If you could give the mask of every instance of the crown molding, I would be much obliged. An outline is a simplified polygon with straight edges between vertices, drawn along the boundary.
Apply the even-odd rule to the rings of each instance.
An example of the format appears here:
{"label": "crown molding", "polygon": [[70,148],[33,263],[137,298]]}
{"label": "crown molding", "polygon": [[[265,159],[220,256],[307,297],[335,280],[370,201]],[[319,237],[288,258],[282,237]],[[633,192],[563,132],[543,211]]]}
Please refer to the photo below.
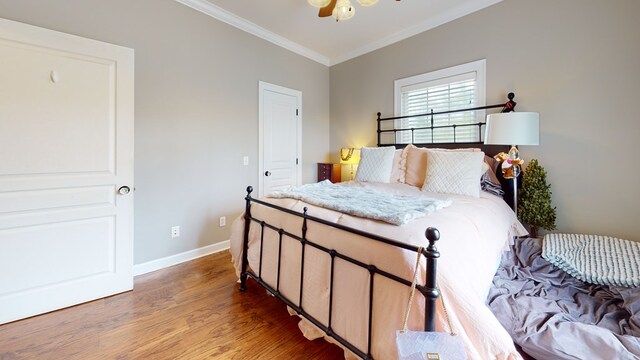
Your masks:
{"label": "crown molding", "polygon": [[393,34],[343,54],[331,58],[330,66],[338,64],[368,53],[382,48],[444,24],[503,1],[504,0],[486,0],[480,3],[474,2],[470,2],[457,7],[443,13],[438,16],[430,18],[422,23]]}
{"label": "crown molding", "polygon": [[330,58],[270,31],[256,24],[223,9],[205,0],[174,0],[184,5],[267,41],[326,66],[332,66],[385,47],[444,24],[503,1],[504,0],[486,0],[481,2],[471,1],[443,13],[435,17],[430,18],[414,26],[390,35],[350,51]]}
{"label": "crown molding", "polygon": [[230,25],[288,50],[317,62],[328,67],[331,62],[329,58],[323,55],[285,38],[257,25],[256,24],[227,11],[205,0],[175,0],[175,1]]}

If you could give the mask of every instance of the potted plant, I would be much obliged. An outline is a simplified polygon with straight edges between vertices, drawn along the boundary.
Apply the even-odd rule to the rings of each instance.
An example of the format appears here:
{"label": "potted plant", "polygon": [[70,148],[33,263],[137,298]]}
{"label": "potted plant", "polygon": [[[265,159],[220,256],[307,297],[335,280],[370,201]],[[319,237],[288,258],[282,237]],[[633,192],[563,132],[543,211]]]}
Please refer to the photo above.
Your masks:
{"label": "potted plant", "polygon": [[544,168],[538,164],[537,159],[532,159],[528,165],[523,175],[522,188],[519,193],[518,206],[518,217],[520,221],[530,226],[530,234],[533,238],[538,236],[538,228],[543,228],[548,230],[552,230],[556,229],[556,208],[551,206],[551,197],[552,193],[549,185],[546,180],[546,172]]}

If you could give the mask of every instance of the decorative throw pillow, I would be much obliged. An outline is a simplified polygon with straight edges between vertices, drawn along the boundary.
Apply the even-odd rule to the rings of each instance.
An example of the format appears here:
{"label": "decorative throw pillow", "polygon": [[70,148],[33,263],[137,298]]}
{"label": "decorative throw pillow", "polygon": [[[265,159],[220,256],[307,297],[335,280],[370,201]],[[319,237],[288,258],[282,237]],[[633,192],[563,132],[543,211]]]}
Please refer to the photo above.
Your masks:
{"label": "decorative throw pillow", "polygon": [[427,155],[428,151],[459,152],[481,152],[481,150],[477,148],[446,149],[437,149],[419,148],[411,144],[410,144],[405,148],[407,152],[406,159],[406,164],[405,183],[417,187],[422,188],[425,182],[425,177],[427,169],[427,161],[428,163]]}
{"label": "decorative throw pillow", "polygon": [[465,195],[478,198],[480,193],[480,182],[478,176],[481,170],[484,159],[484,152],[478,152],[461,151],[455,152],[435,151],[431,150],[428,153],[428,166],[426,171],[425,182],[421,190],[429,192],[455,194]]}
{"label": "decorative throw pillow", "polygon": [[355,179],[355,181],[364,182],[376,182],[389,183],[393,164],[393,159],[396,151],[395,147],[385,147],[373,148],[363,147],[361,150],[361,155]]}
{"label": "decorative throw pillow", "polygon": [[499,162],[493,158],[485,155],[484,162],[488,166],[488,170],[485,172],[483,172],[483,177],[485,178],[492,183],[497,186],[500,186],[500,182],[496,175],[495,176],[495,172],[499,164]]}
{"label": "decorative throw pillow", "polygon": [[405,183],[406,162],[407,150],[407,146],[403,149],[397,149],[394,155],[391,175],[390,182],[393,183]]}

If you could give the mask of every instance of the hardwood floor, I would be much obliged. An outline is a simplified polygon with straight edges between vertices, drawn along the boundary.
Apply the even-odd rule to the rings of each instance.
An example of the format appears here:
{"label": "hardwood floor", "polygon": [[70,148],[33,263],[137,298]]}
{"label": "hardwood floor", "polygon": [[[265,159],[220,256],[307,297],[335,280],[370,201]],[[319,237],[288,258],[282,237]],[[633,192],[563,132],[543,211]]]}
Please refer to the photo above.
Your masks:
{"label": "hardwood floor", "polygon": [[280,359],[343,359],[342,349],[321,339],[310,341],[304,338],[297,327],[298,318],[289,316],[284,304],[267,294],[260,286],[249,280],[247,293],[240,293],[228,252],[222,252],[148,274],[136,277],[134,291],[0,326],[0,360],[27,359]]}

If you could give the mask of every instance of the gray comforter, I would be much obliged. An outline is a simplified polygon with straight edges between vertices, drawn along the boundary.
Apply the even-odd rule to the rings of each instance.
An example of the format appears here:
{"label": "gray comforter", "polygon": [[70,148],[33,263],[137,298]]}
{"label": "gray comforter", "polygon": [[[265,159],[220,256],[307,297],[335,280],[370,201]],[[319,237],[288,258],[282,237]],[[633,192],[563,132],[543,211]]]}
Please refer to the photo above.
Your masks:
{"label": "gray comforter", "polygon": [[537,359],[640,359],[640,288],[613,287],[587,284],[570,276],[541,257],[541,239],[520,239],[510,252],[506,252],[503,258],[487,300],[490,308],[518,345],[527,353]]}

